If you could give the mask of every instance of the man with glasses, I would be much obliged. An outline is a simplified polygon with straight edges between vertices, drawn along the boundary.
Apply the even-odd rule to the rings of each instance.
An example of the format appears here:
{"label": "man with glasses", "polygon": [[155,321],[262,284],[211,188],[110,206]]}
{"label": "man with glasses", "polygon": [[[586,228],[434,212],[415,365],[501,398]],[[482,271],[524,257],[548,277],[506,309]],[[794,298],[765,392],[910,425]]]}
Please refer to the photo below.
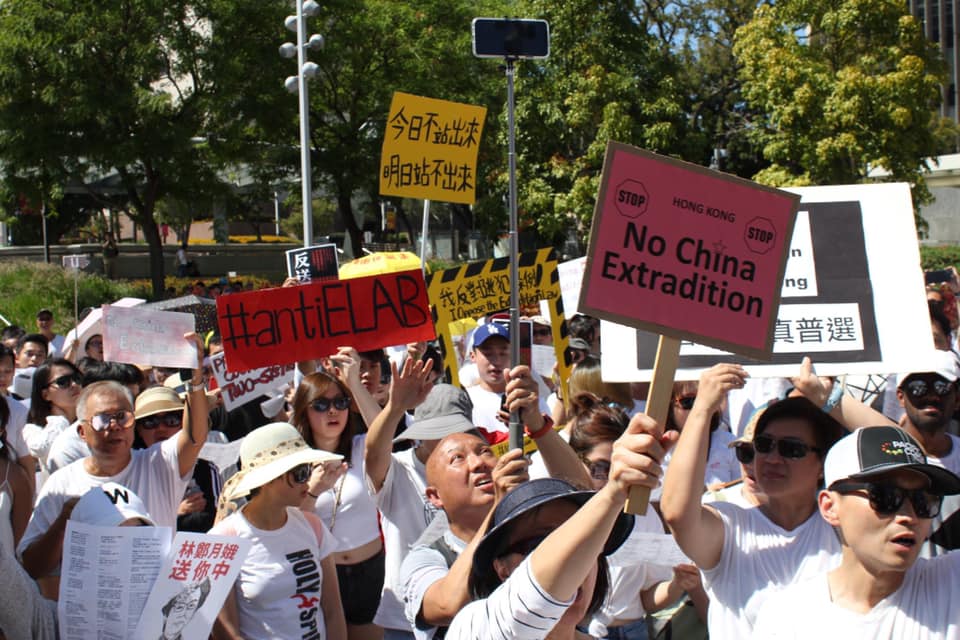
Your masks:
{"label": "man with glasses", "polygon": [[[936,368],[932,371],[903,374],[898,377],[897,398],[905,413],[900,426],[921,445],[929,463],[945,468],[955,473],[960,473],[960,438],[948,433],[947,428],[958,405],[958,378],[960,374],[956,357],[951,351],[937,351],[931,353],[930,357]],[[930,538],[923,545],[921,553],[922,557],[929,557],[960,549],[960,496],[950,496],[945,499],[942,511],[933,521]]]}
{"label": "man with glasses", "polygon": [[842,550],[840,566],[809,581],[798,583],[769,598],[759,612],[753,632],[753,638],[907,638],[922,640],[929,638],[960,638],[960,554],[950,554],[932,559],[918,559],[922,545],[940,508],[944,495],[960,495],[960,477],[938,465],[929,464],[917,442],[901,428],[865,426],[836,443],[827,455],[824,467],[825,490],[819,491],[818,504],[821,517],[838,531]]}
{"label": "man with glasses", "polygon": [[[24,567],[32,577],[39,580],[46,596],[54,599],[58,591],[58,575],[66,523],[76,499],[89,489],[109,481],[123,484],[140,496],[158,525],[175,528],[177,511],[201,448],[207,437],[207,403],[201,378],[202,348],[187,391],[189,423],[177,436],[148,449],[133,450],[134,427],[133,396],[126,387],[110,380],[86,386],[77,402],[78,432],[90,448],[90,455],[61,468],[51,475],[40,491],[33,514],[18,548]],[[186,339],[195,340],[194,334],[186,334]]]}

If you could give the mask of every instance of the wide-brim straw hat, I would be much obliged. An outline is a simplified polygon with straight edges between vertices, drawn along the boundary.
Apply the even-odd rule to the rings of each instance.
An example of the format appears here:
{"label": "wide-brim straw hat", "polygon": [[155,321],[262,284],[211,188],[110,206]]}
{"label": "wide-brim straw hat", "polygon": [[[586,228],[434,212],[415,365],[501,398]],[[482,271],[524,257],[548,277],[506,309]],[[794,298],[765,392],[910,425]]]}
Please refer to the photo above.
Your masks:
{"label": "wide-brim straw hat", "polygon": [[288,423],[271,423],[254,430],[246,436],[240,448],[241,472],[236,475],[240,478],[233,488],[223,490],[228,500],[233,500],[248,495],[252,490],[262,486],[302,464],[317,464],[342,460],[343,456],[326,451],[310,448],[295,427]]}
{"label": "wide-brim straw hat", "polygon": [[163,386],[155,386],[147,389],[137,396],[135,404],[135,416],[136,420],[157,414],[184,410],[185,404],[176,391],[171,388]]}

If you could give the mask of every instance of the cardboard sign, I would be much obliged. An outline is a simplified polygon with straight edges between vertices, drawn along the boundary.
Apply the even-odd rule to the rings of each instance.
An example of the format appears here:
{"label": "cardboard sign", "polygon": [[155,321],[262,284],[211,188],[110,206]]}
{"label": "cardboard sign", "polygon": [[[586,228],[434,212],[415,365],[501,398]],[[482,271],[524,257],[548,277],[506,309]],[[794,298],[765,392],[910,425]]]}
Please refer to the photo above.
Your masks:
{"label": "cardboard sign", "polygon": [[170,527],[102,527],[68,520],[64,537],[58,610],[60,637],[65,640],[98,640],[102,638],[143,638],[135,630],[151,588],[159,573],[164,559],[169,553],[172,533]]}
{"label": "cardboard sign", "polygon": [[[458,339],[457,324],[463,325],[465,329],[477,323],[462,321],[508,310],[510,305],[510,271],[508,258],[498,258],[432,273],[427,276],[428,290],[433,310],[436,331],[444,358],[445,375],[454,385],[459,384],[457,349],[464,345]],[[519,294],[521,306],[535,306],[544,299],[551,305],[552,336],[562,381],[569,377],[570,365],[563,357],[568,344],[563,303],[560,292],[556,258],[553,249],[548,248],[519,255]]]}
{"label": "cardboard sign", "polygon": [[210,357],[210,361],[214,376],[221,391],[221,397],[225,406],[228,411],[268,394],[293,381],[295,364],[276,365],[242,372],[233,372],[228,369],[223,352]]}
{"label": "cardboard sign", "polygon": [[592,227],[590,247],[578,311],[678,339],[689,339],[765,359],[770,353],[788,246],[799,200],[798,196],[611,141],[608,146]]}
{"label": "cardboard sign", "polygon": [[135,634],[127,637],[146,638],[178,638],[182,640],[207,640],[216,619],[239,574],[252,542],[244,538],[211,535],[188,532],[178,532],[173,542],[172,553],[168,554],[145,604]]}
{"label": "cardboard sign", "polygon": [[[781,303],[774,329],[773,354],[768,364],[687,341],[681,344],[678,379],[697,379],[702,371],[718,361],[742,363],[754,377],[795,376],[803,355],[810,355],[820,375],[864,374],[927,370],[924,356],[933,348],[909,186],[903,183],[800,188],[790,189],[802,196],[781,288]],[[656,336],[627,326],[604,321],[601,326],[602,345],[617,344],[615,351],[602,350],[603,379],[614,381],[648,380],[652,372]]]}
{"label": "cardboard sign", "polygon": [[304,248],[294,249],[286,251],[288,277],[295,277],[302,283],[309,282],[313,280],[328,280],[337,279],[339,266],[337,248],[333,242]]}
{"label": "cardboard sign", "polygon": [[195,320],[193,314],[142,309],[135,307],[128,308],[105,304],[102,308],[104,355],[106,361],[136,364],[144,364],[164,367],[193,369],[197,367],[197,346],[185,339],[183,334],[195,331]]}
{"label": "cardboard sign", "polygon": [[487,108],[397,92],[392,100],[382,148],[379,189],[380,194],[470,204],[475,203],[477,154]]}
{"label": "cardboard sign", "polygon": [[435,338],[422,271],[418,270],[271,289],[219,297],[217,301],[218,320],[228,370],[241,371],[321,357],[334,353],[339,346],[350,345],[362,351],[411,342],[431,340]]}

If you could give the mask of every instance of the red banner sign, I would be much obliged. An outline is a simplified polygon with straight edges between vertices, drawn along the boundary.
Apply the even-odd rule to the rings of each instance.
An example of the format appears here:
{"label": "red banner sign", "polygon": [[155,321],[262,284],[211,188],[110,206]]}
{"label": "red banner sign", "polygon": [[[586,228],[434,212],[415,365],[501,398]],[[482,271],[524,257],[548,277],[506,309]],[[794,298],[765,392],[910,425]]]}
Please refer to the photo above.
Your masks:
{"label": "red banner sign", "polygon": [[299,286],[272,289],[222,296],[217,299],[218,321],[228,369],[240,371],[277,364],[284,364],[331,355],[338,347],[349,345],[363,351],[394,345],[434,339],[435,335],[422,271],[416,270],[345,280],[316,282]]}

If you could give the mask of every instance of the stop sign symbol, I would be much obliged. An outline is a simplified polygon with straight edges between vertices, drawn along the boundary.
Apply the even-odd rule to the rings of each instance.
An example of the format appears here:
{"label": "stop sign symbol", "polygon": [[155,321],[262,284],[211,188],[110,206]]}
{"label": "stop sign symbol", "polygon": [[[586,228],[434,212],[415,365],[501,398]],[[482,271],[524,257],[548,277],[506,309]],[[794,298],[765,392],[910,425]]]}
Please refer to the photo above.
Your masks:
{"label": "stop sign symbol", "polygon": [[636,218],[641,215],[646,211],[649,198],[647,191],[642,183],[633,179],[627,179],[618,185],[614,200],[617,210],[624,216],[630,218]]}
{"label": "stop sign symbol", "polygon": [[754,217],[746,226],[744,234],[744,239],[748,248],[755,253],[764,254],[771,250],[775,245],[777,236],[775,228],[772,222],[768,219],[764,217]]}

